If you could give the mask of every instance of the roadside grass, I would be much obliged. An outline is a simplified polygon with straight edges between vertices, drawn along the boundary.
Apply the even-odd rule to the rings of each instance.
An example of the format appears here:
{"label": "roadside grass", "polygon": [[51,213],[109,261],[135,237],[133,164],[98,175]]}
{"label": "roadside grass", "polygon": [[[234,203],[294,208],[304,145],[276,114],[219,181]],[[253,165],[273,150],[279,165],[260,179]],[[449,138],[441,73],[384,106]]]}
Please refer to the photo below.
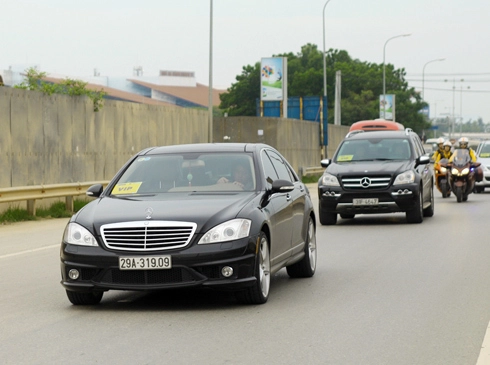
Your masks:
{"label": "roadside grass", "polygon": [[[12,207],[0,214],[0,224],[5,224],[26,221],[30,221],[42,219],[57,218],[69,218],[74,214],[66,210],[64,202],[57,202],[46,208],[40,208],[36,209],[36,215],[32,216],[28,214],[26,209],[22,209],[18,207]],[[313,183],[317,183],[321,175],[312,175],[302,177],[302,182],[306,184]],[[74,203],[74,212],[77,212],[90,201],[75,198]]]}
{"label": "roadside grass", "polygon": [[[12,223],[16,222],[37,220],[41,219],[58,218],[67,218],[71,217],[73,213],[65,209],[65,202],[57,202],[46,208],[40,208],[36,209],[36,215],[34,216],[29,215],[26,209],[22,209],[18,207],[12,207],[8,209],[4,212],[0,214],[0,224]],[[82,207],[89,202],[86,200],[82,200],[74,199],[74,212],[78,212]]]}
{"label": "roadside grass", "polygon": [[302,182],[306,184],[315,183],[317,183],[320,178],[322,175],[320,174],[318,175],[305,176],[302,178]]}

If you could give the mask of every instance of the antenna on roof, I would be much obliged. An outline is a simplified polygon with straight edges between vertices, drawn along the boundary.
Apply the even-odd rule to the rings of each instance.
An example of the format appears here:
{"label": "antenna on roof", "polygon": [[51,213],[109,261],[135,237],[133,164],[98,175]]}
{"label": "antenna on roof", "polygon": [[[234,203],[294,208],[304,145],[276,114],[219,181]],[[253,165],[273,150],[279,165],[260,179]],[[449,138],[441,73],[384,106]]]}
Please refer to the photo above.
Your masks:
{"label": "antenna on roof", "polygon": [[133,69],[133,76],[143,76],[143,70],[142,66],[135,66]]}

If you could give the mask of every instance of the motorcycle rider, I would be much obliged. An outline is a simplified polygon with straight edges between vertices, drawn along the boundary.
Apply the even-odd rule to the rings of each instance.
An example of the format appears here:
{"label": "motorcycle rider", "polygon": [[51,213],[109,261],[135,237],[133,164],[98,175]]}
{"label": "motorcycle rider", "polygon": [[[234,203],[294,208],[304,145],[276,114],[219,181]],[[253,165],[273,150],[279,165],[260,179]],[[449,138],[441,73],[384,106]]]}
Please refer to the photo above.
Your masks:
{"label": "motorcycle rider", "polygon": [[435,155],[434,163],[436,164],[442,159],[450,159],[453,153],[451,152],[452,145],[450,141],[445,141],[443,144],[443,148],[442,152],[436,151],[438,152],[436,156]]}
{"label": "motorcycle rider", "polygon": [[[458,140],[459,148],[460,149],[467,149],[469,152],[470,157],[472,162],[476,162],[477,160],[476,155],[473,149],[469,147],[469,141],[467,137],[462,137]],[[454,154],[449,160],[451,163],[453,159]]]}
{"label": "motorcycle rider", "polygon": [[444,158],[440,156],[443,155],[444,151],[444,149],[443,145],[445,141],[443,137],[441,137],[437,139],[438,148],[434,153],[432,157],[432,159],[436,162],[440,160],[442,158]]}

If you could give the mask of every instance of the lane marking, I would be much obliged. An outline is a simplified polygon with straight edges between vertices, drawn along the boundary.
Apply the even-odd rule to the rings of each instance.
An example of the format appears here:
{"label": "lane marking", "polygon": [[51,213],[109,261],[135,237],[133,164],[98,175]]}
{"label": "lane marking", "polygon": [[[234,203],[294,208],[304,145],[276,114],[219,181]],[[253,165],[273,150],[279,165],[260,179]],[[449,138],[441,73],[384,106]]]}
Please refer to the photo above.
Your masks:
{"label": "lane marking", "polygon": [[59,248],[61,246],[58,244],[55,245],[47,246],[35,249],[27,250],[9,254],[3,255],[0,256],[0,259],[17,256],[30,253],[36,252],[57,247]]}
{"label": "lane marking", "polygon": [[488,324],[484,339],[481,348],[480,352],[476,365],[489,365],[490,363],[490,323]]}

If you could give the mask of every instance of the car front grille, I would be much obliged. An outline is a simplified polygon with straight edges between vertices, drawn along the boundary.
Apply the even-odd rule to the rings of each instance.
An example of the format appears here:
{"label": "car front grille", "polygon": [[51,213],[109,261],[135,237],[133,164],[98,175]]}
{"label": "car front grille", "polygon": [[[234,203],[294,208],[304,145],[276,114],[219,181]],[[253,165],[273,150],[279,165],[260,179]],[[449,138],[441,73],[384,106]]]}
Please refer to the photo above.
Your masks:
{"label": "car front grille", "polygon": [[137,221],[135,222],[128,222],[103,225],[101,228],[101,233],[104,244],[110,249],[124,251],[133,251],[144,252],[180,248],[186,246],[192,238],[197,226],[195,223],[189,222],[159,221]]}
{"label": "car front grille", "polygon": [[391,176],[357,176],[355,177],[344,177],[341,179],[344,189],[351,190],[361,190],[368,189],[385,188],[389,186],[391,180]]}

